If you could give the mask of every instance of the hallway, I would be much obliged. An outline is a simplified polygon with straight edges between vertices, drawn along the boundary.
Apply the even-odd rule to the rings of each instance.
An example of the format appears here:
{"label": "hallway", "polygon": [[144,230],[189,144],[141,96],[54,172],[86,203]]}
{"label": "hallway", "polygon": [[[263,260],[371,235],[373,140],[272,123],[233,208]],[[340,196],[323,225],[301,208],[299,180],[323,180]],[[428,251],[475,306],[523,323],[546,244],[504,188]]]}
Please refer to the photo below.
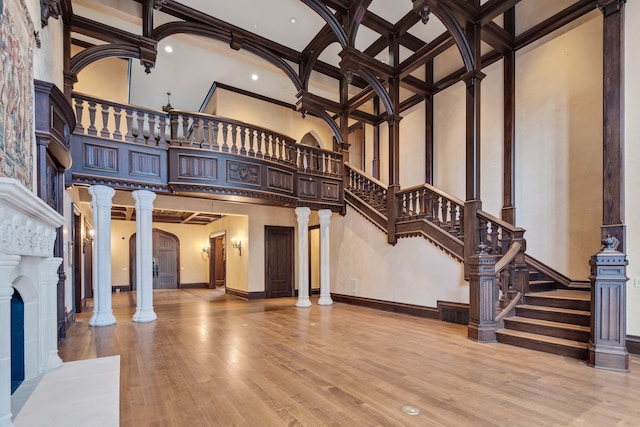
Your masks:
{"label": "hallway", "polygon": [[[90,311],[81,314],[58,351],[64,361],[121,355],[120,414],[122,426],[218,426],[355,425],[416,426],[438,425],[475,426],[506,425],[638,425],[640,409],[635,398],[640,392],[640,358],[630,357],[631,373],[594,370],[580,361],[499,344],[479,344],[466,338],[467,327],[349,305],[318,306],[316,296],[310,309],[297,309],[293,298],[247,301],[210,289],[154,290],[154,306],[159,320],[148,323],[134,323],[131,318],[135,310],[135,293],[113,293],[113,307],[117,325],[88,328]],[[418,409],[420,414],[411,415],[402,411],[405,404]]]}

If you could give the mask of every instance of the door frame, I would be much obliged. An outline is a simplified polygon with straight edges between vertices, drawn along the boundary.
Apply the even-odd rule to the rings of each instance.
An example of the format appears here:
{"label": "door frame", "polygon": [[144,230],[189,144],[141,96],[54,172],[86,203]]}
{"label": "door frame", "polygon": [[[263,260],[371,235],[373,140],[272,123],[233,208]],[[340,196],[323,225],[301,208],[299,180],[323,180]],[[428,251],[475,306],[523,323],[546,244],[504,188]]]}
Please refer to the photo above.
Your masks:
{"label": "door frame", "polygon": [[[136,256],[137,236],[137,232],[134,232],[129,239],[129,277],[130,283],[129,287],[130,291],[136,290],[137,286],[136,279]],[[153,227],[152,230],[152,236],[156,234],[163,234],[172,238],[176,241],[176,289],[181,289],[180,274],[180,239],[175,234]],[[155,254],[155,247],[156,241],[152,238],[152,254]],[[155,288],[155,276],[153,280],[154,284],[153,290]]]}
{"label": "door frame", "polygon": [[223,257],[224,283],[224,288],[226,289],[227,278],[226,257],[226,253],[225,253],[227,245],[226,242],[226,231],[219,232],[210,234],[209,239],[209,279],[208,288],[213,289],[217,289],[216,280],[216,241],[220,239],[222,243]]}

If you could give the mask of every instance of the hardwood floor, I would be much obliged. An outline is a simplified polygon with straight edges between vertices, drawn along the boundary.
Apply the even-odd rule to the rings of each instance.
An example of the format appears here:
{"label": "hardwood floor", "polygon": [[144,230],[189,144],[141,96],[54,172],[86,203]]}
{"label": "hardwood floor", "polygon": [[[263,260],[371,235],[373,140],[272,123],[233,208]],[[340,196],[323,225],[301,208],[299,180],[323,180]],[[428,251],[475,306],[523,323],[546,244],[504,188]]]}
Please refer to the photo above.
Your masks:
{"label": "hardwood floor", "polygon": [[[591,426],[640,425],[640,359],[632,356],[629,373],[595,370],[581,361],[500,344],[479,344],[467,339],[465,326],[342,304],[296,309],[294,298],[246,301],[208,289],[154,291],[154,306],[159,320],[143,325],[130,320],[135,311],[134,293],[114,293],[113,305],[118,324],[110,327],[89,327],[90,309],[81,314],[58,351],[64,361],[68,361],[121,354],[121,426],[555,426]],[[419,409],[419,415],[409,415],[402,411],[406,404]]]}

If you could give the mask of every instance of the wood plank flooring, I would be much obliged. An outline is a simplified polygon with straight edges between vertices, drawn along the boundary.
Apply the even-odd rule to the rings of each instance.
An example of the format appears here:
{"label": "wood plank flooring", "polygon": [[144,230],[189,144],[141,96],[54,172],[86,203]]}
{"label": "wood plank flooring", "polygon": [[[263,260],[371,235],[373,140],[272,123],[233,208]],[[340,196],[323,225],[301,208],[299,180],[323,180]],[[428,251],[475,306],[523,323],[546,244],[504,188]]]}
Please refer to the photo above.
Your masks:
{"label": "wood plank flooring", "polygon": [[[592,426],[640,426],[640,358],[631,357],[629,373],[596,370],[577,360],[500,344],[479,344],[467,339],[465,326],[342,304],[321,307],[316,304],[307,309],[295,308],[295,298],[245,301],[214,290],[190,289],[154,291],[154,306],[159,320],[141,325],[130,320],[135,311],[134,293],[113,293],[113,305],[118,324],[108,327],[89,327],[90,309],[79,316],[58,353],[66,361],[114,355],[121,355],[121,426]],[[419,415],[407,415],[402,409],[406,404],[419,408]]]}

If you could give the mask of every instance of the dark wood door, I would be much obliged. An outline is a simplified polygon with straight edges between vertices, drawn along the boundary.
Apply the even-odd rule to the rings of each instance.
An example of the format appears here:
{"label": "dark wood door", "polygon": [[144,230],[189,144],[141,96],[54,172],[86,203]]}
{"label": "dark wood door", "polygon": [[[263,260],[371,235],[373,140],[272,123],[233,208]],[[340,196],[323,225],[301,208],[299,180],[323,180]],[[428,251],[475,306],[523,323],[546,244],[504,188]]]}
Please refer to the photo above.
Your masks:
{"label": "dark wood door", "polygon": [[75,307],[75,313],[81,313],[83,308],[82,289],[82,274],[81,265],[82,253],[81,244],[82,246],[81,237],[82,227],[81,216],[74,213],[73,218],[73,255],[72,253],[73,276],[72,280],[73,286],[74,303]]}
{"label": "dark wood door", "polygon": [[225,235],[213,237],[210,238],[210,281],[209,286],[210,288],[223,287],[225,286],[226,270],[225,243]]}
{"label": "dark wood door", "polygon": [[294,296],[294,229],[291,227],[273,227],[267,226],[265,229],[265,292],[267,298],[289,297]]}
{"label": "dark wood door", "polygon": [[154,274],[153,289],[174,289],[178,288],[179,279],[178,275],[179,265],[179,243],[176,236],[160,230],[153,230],[153,264]]}
{"label": "dark wood door", "polygon": [[[93,299],[93,242],[89,241],[85,244],[83,244],[84,260],[84,281],[85,309],[86,307],[86,299]],[[85,232],[88,232],[90,229],[88,224],[85,220]]]}

